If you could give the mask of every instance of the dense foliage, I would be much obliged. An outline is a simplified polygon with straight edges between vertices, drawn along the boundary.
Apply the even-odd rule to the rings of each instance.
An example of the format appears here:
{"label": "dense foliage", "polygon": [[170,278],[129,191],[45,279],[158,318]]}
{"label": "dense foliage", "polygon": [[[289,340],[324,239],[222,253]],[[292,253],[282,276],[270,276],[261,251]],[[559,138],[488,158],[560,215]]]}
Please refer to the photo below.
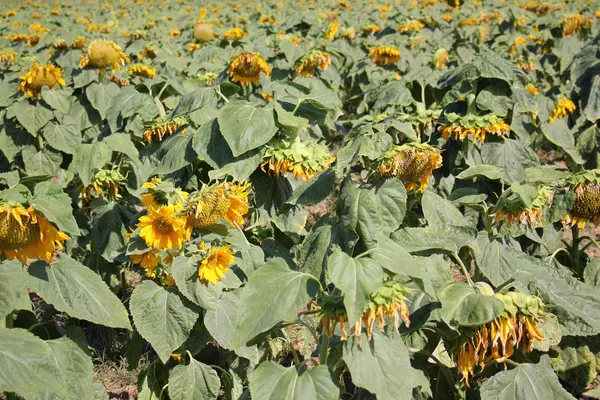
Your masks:
{"label": "dense foliage", "polygon": [[107,399],[109,394],[93,374],[105,358],[98,336],[121,343],[112,358],[124,358],[131,369],[141,368],[136,388],[138,399],[523,399],[570,399],[581,395],[600,396],[595,386],[600,357],[600,265],[593,226],[600,218],[599,120],[600,114],[600,4],[593,1],[461,0],[201,2],[140,0],[61,2],[26,1],[4,6],[0,20],[0,314],[0,389],[8,398]]}

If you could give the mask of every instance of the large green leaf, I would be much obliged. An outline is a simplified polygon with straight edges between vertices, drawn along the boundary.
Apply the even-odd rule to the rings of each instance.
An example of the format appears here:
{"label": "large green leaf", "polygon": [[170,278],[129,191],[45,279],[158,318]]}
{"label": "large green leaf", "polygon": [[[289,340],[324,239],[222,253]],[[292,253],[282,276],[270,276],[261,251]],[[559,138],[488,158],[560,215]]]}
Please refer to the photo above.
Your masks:
{"label": "large green leaf", "polygon": [[104,143],[99,142],[92,144],[81,144],[74,150],[72,162],[70,166],[70,170],[78,174],[84,186],[85,185],[89,185],[94,175],[96,169],[100,169],[107,163],[110,161],[111,153],[111,149]]}
{"label": "large green leaf", "polygon": [[250,103],[238,101],[228,103],[221,111],[218,120],[222,135],[228,143],[234,157],[236,157],[246,152],[254,149],[265,144],[274,136],[278,129],[275,123],[273,108],[258,107]]}
{"label": "large green leaf", "polygon": [[306,399],[317,400],[335,400],[339,399],[340,391],[336,384],[337,378],[325,365],[320,365],[308,370],[304,365],[294,366],[287,368],[273,361],[267,361],[260,364],[250,375],[250,392],[253,398],[267,400],[302,400]]}
{"label": "large green leaf", "polygon": [[521,364],[515,368],[508,371],[503,371],[498,373],[482,384],[481,389],[481,396],[482,400],[570,400],[575,399],[560,384],[557,377],[551,367],[547,356],[543,356],[538,364]]}
{"label": "large green leaf", "polygon": [[282,322],[290,322],[295,321],[297,312],[305,306],[319,292],[319,283],[311,275],[291,270],[282,258],[273,258],[251,275],[242,293],[241,302],[239,311],[241,318],[232,343],[233,348],[243,345],[258,335],[267,331]]}
{"label": "large green leaf", "polygon": [[41,95],[43,100],[55,110],[59,111],[66,114],[69,110],[72,103],[73,90],[69,87],[56,90],[56,88],[50,89],[47,87],[43,87]]}
{"label": "large green leaf", "polygon": [[160,161],[156,168],[152,172],[152,174],[168,174],[180,170],[193,162],[195,155],[190,146],[192,137],[179,134],[164,140],[161,145],[158,156]]}
{"label": "large green leaf", "polygon": [[113,103],[113,99],[119,92],[119,88],[116,84],[111,82],[107,84],[97,83],[95,82],[87,86],[85,91],[88,99],[92,105],[99,113],[102,119],[106,118],[106,113]]}
{"label": "large green leaf", "polygon": [[525,143],[518,140],[505,139],[503,143],[495,142],[487,142],[482,146],[481,155],[484,163],[490,165],[494,165],[502,168],[503,178],[505,182],[522,182],[525,177],[524,172],[526,168],[539,166],[539,161],[536,155]]}
{"label": "large green leaf", "polygon": [[399,334],[389,327],[383,333],[374,328],[372,340],[363,339],[359,341],[353,336],[343,344],[343,359],[348,367],[354,384],[364,388],[376,395],[378,400],[395,400],[412,398],[412,389],[420,385],[421,380],[417,379],[419,373],[412,368],[407,348]]}
{"label": "large green leaf", "polygon": [[452,252],[457,253],[459,249],[472,243],[476,237],[476,229],[462,226],[446,226],[434,225],[422,228],[404,228],[397,231],[392,234],[391,238],[409,252],[421,255],[444,252]]}
{"label": "large green leaf", "polygon": [[95,207],[91,222],[92,228],[90,236],[95,246],[95,253],[103,256],[107,261],[113,261],[115,257],[119,255],[125,247],[126,239],[124,234],[128,232],[129,221],[133,218],[131,212],[117,202],[112,201],[98,207]]}
{"label": "large green leaf", "polygon": [[123,133],[116,133],[106,137],[104,141],[113,151],[125,154],[133,161],[137,161],[139,158],[139,154],[137,149],[131,140],[130,135]]}
{"label": "large green leaf", "polygon": [[46,302],[53,305],[57,310],[65,312],[74,317],[110,327],[131,329],[127,311],[119,299],[113,294],[102,280],[99,275],[65,254],[61,254],[59,260],[51,264],[41,261],[31,264],[28,269],[32,289],[38,293]]}
{"label": "large green leaf", "polygon": [[29,296],[27,290],[29,281],[28,276],[24,271],[22,263],[16,260],[7,260],[0,264],[0,320],[2,320],[11,312],[19,307],[19,305],[29,303]]}
{"label": "large green leaf", "polygon": [[48,390],[63,398],[67,396],[68,390],[64,381],[60,379],[62,372],[54,357],[52,347],[48,344],[24,329],[0,329],[0,365],[2,366],[0,374],[0,392],[15,392],[29,398]]}
{"label": "large green leaf", "polygon": [[53,148],[68,154],[73,154],[76,148],[81,142],[82,138],[77,126],[72,122],[66,121],[69,123],[57,124],[53,122],[50,122],[44,127],[43,134],[49,145]]}
{"label": "large green leaf", "polygon": [[421,204],[423,209],[423,213],[429,225],[440,225],[463,226],[469,226],[468,222],[459,210],[455,207],[453,203],[436,194],[432,191],[428,190],[423,195]]}
{"label": "large green leaf", "polygon": [[34,138],[38,133],[53,117],[53,112],[41,104],[34,105],[29,103],[27,100],[23,102],[17,103],[9,108],[14,110],[14,114],[19,122]]}
{"label": "large green leaf", "polygon": [[61,231],[74,235],[79,235],[80,231],[76,221],[72,213],[71,198],[66,194],[58,184],[54,184],[49,181],[45,181],[36,185],[34,196],[30,204],[39,211],[51,222],[55,223]]}
{"label": "large green leaf", "polygon": [[168,371],[164,364],[158,359],[153,362],[145,369],[140,372],[138,379],[138,400],[162,400],[166,399],[166,390],[163,390],[164,386],[168,383]]}
{"label": "large green leaf", "polygon": [[42,175],[52,176],[56,175],[59,169],[63,159],[60,153],[54,152],[50,149],[45,149],[37,152],[33,146],[29,146],[23,150],[22,155],[24,162],[27,175],[34,176],[44,176]]}
{"label": "large green leaf", "polygon": [[309,273],[318,278],[323,282],[326,262],[326,257],[330,246],[332,235],[332,226],[326,222],[314,227],[305,238],[298,250],[297,257],[300,263],[299,270]]}
{"label": "large green leaf", "polygon": [[384,273],[382,267],[370,257],[353,258],[338,249],[328,258],[328,272],[330,280],[344,293],[344,304],[346,308],[350,324],[355,323],[359,319],[370,300],[370,295],[382,286],[384,277]]}
{"label": "large green leaf", "polygon": [[437,294],[442,305],[441,314],[442,319],[451,327],[466,326],[481,326],[502,314],[504,310],[504,303],[492,296],[479,294],[469,285],[465,283],[454,282],[441,287]]}
{"label": "large green leaf", "polygon": [[223,284],[219,280],[216,285],[200,281],[198,274],[198,269],[202,259],[198,260],[194,257],[179,256],[174,259],[171,272],[182,295],[189,300],[202,307],[209,310],[213,310],[216,302],[220,295],[223,289]]}
{"label": "large green leaf", "polygon": [[169,376],[169,396],[171,400],[203,400],[216,399],[221,385],[220,380],[214,369],[192,358],[188,365],[178,365],[174,367]]}
{"label": "large green leaf", "polygon": [[171,353],[183,344],[198,318],[198,313],[186,305],[180,296],[172,290],[163,288],[152,281],[145,281],[134,290],[130,302],[130,307],[135,326],[140,334],[150,343],[164,363],[168,360]]}

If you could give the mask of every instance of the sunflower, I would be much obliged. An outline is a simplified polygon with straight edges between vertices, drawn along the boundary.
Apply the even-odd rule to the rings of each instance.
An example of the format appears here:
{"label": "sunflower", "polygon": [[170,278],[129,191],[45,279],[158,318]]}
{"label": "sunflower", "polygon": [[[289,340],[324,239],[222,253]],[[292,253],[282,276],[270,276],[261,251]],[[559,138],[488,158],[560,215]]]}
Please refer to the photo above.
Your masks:
{"label": "sunflower", "polygon": [[600,223],[600,170],[592,170],[578,173],[569,178],[569,187],[575,191],[576,197],[575,201],[571,210],[562,220],[570,227],[577,225],[580,229],[584,227],[587,221],[591,219],[596,223]]}
{"label": "sunflower", "polygon": [[88,44],[89,40],[89,39],[79,36],[81,37],[77,37],[73,42],[71,46],[72,49],[83,49]]}
{"label": "sunflower", "polygon": [[128,67],[128,70],[129,74],[141,77],[149,78],[153,78],[156,77],[156,71],[154,67],[150,67],[142,64],[133,64]]}
{"label": "sunflower", "polygon": [[542,222],[542,217],[544,209],[552,205],[553,199],[553,193],[551,189],[545,186],[537,188],[530,186],[526,188],[531,190],[532,193],[535,189],[537,193],[533,199],[528,199],[527,203],[520,194],[516,193],[509,189],[501,196],[493,210],[495,214],[495,218],[498,223],[505,221],[509,224],[521,224],[532,228]]}
{"label": "sunflower", "polygon": [[170,38],[173,38],[181,36],[181,31],[177,30],[171,30],[170,33]]}
{"label": "sunflower", "polygon": [[405,24],[397,27],[397,31],[401,33],[404,33],[413,31],[418,32],[422,30],[424,26],[424,24],[419,21],[410,21]]}
{"label": "sunflower", "polygon": [[567,37],[575,35],[579,33],[582,29],[589,30],[593,19],[577,14],[565,17],[562,22],[562,33],[563,37]]}
{"label": "sunflower", "polygon": [[278,175],[284,175],[288,172],[293,173],[294,178],[300,178],[305,181],[313,177],[316,173],[326,169],[335,161],[335,157],[329,154],[326,147],[320,145],[314,141],[298,141],[290,142],[283,140],[277,140],[272,143],[266,145],[266,151],[261,166],[261,170],[269,175],[273,174]]}
{"label": "sunflower", "polygon": [[500,118],[493,114],[486,115],[481,117],[462,117],[454,113],[449,113],[444,116],[445,120],[437,129],[442,132],[443,137],[447,140],[450,136],[454,135],[457,140],[462,141],[470,135],[475,142],[483,143],[486,137],[489,133],[499,136],[503,136],[510,132],[510,126]]}
{"label": "sunflower", "polygon": [[37,45],[39,42],[41,38],[40,35],[36,34],[31,34],[33,35],[29,35],[27,40],[27,44],[29,47],[33,47]]}
{"label": "sunflower", "polygon": [[27,42],[29,39],[29,35],[23,34],[19,34],[15,33],[11,38],[10,36],[10,41],[14,43],[15,42]]}
{"label": "sunflower", "polygon": [[364,35],[372,35],[377,33],[381,31],[382,29],[381,27],[375,24],[371,24],[362,27],[361,30]]}
{"label": "sunflower", "polygon": [[[153,141],[162,141],[164,137],[168,137],[174,134],[183,126],[187,123],[186,117],[177,117],[169,121],[156,121],[152,123],[152,126],[147,129],[144,133],[144,137],[145,141],[149,143]],[[182,131],[182,133],[186,133],[185,127]]]}
{"label": "sunflower", "polygon": [[539,95],[540,91],[532,84],[528,84],[525,88],[526,91],[534,96],[535,96]]}
{"label": "sunflower", "polygon": [[318,67],[322,70],[326,70],[331,62],[330,56],[327,52],[319,50],[312,50],[307,54],[296,61],[294,68],[294,75],[299,76],[307,77],[315,75]]}
{"label": "sunflower", "polygon": [[40,24],[38,23],[34,23],[29,25],[29,29],[34,31],[38,33],[49,32],[50,32],[50,29],[46,27],[44,27]]}
{"label": "sunflower", "polygon": [[448,23],[452,21],[452,15],[448,13],[446,13],[441,15],[441,19],[442,19],[447,22],[448,22]]}
{"label": "sunflower", "polygon": [[222,247],[212,245],[209,247],[206,246],[205,242],[201,242],[198,248],[204,253],[204,257],[198,267],[198,274],[201,281],[214,285],[225,276],[230,267],[235,261],[235,252],[230,250],[231,246],[227,245]]}
{"label": "sunflower", "polygon": [[379,65],[392,64],[397,63],[400,59],[400,53],[398,49],[394,47],[388,46],[379,46],[374,48],[369,52],[374,62]]}
{"label": "sunflower", "polygon": [[138,58],[140,59],[145,58],[153,59],[156,58],[156,50],[150,45],[146,45],[143,51],[138,54]]}
{"label": "sunflower", "polygon": [[444,69],[446,68],[446,64],[450,61],[448,53],[446,49],[442,48],[439,48],[434,55],[433,62],[434,66],[439,69]]}
{"label": "sunflower", "polygon": [[15,60],[16,58],[16,54],[14,51],[10,50],[6,50],[4,51],[0,51],[0,62],[12,64]]}
{"label": "sunflower", "polygon": [[248,182],[234,183],[225,182],[221,184],[213,185],[193,194],[189,197],[185,207],[185,213],[187,216],[189,225],[194,228],[205,228],[217,224],[221,219],[225,219],[232,227],[244,225],[244,215],[249,211],[248,201],[248,197],[251,193],[250,186]]}
{"label": "sunflower", "polygon": [[278,24],[278,22],[276,18],[270,15],[261,15],[260,20],[259,18],[259,23],[263,25],[274,25]]}
{"label": "sunflower", "polygon": [[141,39],[143,39],[145,40],[147,36],[147,33],[143,30],[137,30],[127,36],[133,41]]}
{"label": "sunflower", "polygon": [[503,314],[479,328],[466,339],[458,349],[456,358],[458,370],[468,387],[470,378],[474,375],[476,365],[483,370],[488,362],[493,361],[500,363],[506,362],[519,348],[523,353],[532,352],[536,341],[541,341],[545,339],[538,327],[537,323],[544,321],[548,316],[544,309],[544,303],[537,297],[515,292],[510,292],[505,294],[497,293],[492,295],[503,302],[505,307]]}
{"label": "sunflower", "polygon": [[140,229],[140,237],[144,239],[147,245],[156,249],[169,250],[175,248],[181,248],[184,241],[190,238],[191,232],[187,227],[186,217],[177,215],[178,209],[175,205],[165,205],[157,208],[151,206],[148,210],[148,214],[139,218],[139,222],[137,225]]}
{"label": "sunflower", "polygon": [[392,176],[401,180],[405,185],[407,192],[416,190],[422,193],[428,186],[433,170],[440,168],[442,165],[442,159],[438,150],[426,144],[409,143],[399,146],[396,145],[386,152],[383,158],[379,163],[378,167],[378,171],[381,176]]}
{"label": "sunflower", "polygon": [[122,87],[130,84],[130,82],[128,79],[124,78],[120,78],[115,74],[113,75],[111,75],[108,80],[109,82],[113,82]]}
{"label": "sunflower", "polygon": [[61,69],[49,63],[44,66],[40,66],[35,63],[26,74],[20,77],[21,82],[18,87],[18,90],[24,93],[31,98],[37,99],[43,86],[47,86],[51,88],[58,84],[65,86],[65,82],[63,79],[63,73]]}
{"label": "sunflower", "polygon": [[160,250],[156,249],[151,249],[150,251],[140,254],[131,255],[129,256],[131,260],[134,264],[138,264],[145,272],[145,276],[153,279],[156,275],[156,270],[161,260],[159,256]]}
{"label": "sunflower", "polygon": [[7,16],[5,17],[13,17],[17,15],[16,11],[12,10],[8,10],[5,15]]}
{"label": "sunflower", "polygon": [[335,35],[337,32],[339,28],[339,21],[336,20],[328,25],[327,30],[325,34],[324,39],[329,41],[334,39]]}
{"label": "sunflower", "polygon": [[251,193],[250,184],[245,181],[240,183],[225,183],[223,184],[226,195],[229,199],[229,206],[223,218],[233,227],[237,225],[241,227],[244,225],[244,215],[248,213],[249,208],[248,201],[248,197]]}
{"label": "sunflower", "polygon": [[142,188],[146,189],[144,193],[141,194],[141,198],[142,204],[148,208],[158,208],[167,205],[173,205],[178,212],[183,206],[185,201],[189,195],[188,193],[176,187],[170,181],[163,182],[159,177],[154,177],[151,181],[142,184]]}
{"label": "sunflower", "polygon": [[243,52],[233,57],[228,68],[228,74],[230,75],[233,82],[237,82],[243,85],[248,85],[251,83],[258,84],[260,80],[260,73],[262,70],[268,77],[273,69],[269,67],[262,55],[256,52]]}
{"label": "sunflower", "polygon": [[356,35],[356,31],[354,27],[348,27],[350,28],[346,28],[342,29],[341,33],[341,37],[345,39],[350,39],[348,40],[354,39]]}
{"label": "sunflower", "polygon": [[89,185],[85,186],[80,189],[80,195],[82,202],[86,204],[95,198],[108,198],[112,200],[118,200],[122,197],[119,193],[119,188],[126,182],[126,178],[117,170],[106,170],[102,169],[95,173]]}
{"label": "sunflower", "polygon": [[550,116],[548,121],[553,122],[557,119],[562,118],[572,113],[576,110],[576,106],[570,99],[566,98],[561,98],[557,103],[555,107],[552,112],[551,116]]}
{"label": "sunflower", "polygon": [[69,48],[67,43],[64,39],[60,38],[55,40],[52,42],[52,47],[55,49],[60,50]]}
{"label": "sunflower", "polygon": [[203,47],[199,44],[197,43],[190,43],[188,46],[188,52],[192,54],[192,56],[194,52],[199,50]]}
{"label": "sunflower", "polygon": [[30,206],[26,210],[21,204],[15,203],[5,203],[0,206],[0,254],[4,253],[8,259],[17,259],[25,264],[29,260],[41,259],[50,262],[56,254],[56,248],[63,249],[62,243],[70,238],[65,233],[61,232],[43,216],[36,213],[34,208]]}
{"label": "sunflower", "polygon": [[236,27],[230,29],[223,34],[223,39],[232,41],[235,40],[239,40],[243,39],[246,35],[246,33],[243,29]]}
{"label": "sunflower", "polygon": [[112,68],[113,72],[130,61],[119,46],[115,42],[102,40],[100,41],[95,41],[89,46],[85,55],[81,56],[80,65],[79,63],[80,68],[90,67],[91,68],[96,68],[103,72],[108,68]]}

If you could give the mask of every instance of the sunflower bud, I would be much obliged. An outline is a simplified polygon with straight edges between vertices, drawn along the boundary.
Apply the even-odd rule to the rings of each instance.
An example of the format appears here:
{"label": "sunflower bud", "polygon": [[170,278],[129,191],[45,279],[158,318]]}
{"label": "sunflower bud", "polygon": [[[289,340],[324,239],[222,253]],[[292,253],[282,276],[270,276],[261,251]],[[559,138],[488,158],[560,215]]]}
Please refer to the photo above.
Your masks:
{"label": "sunflower bud", "polygon": [[576,225],[580,228],[584,227],[587,220],[593,220],[600,223],[600,171],[596,170],[584,171],[574,175],[569,180],[570,189],[575,191],[576,197],[574,205],[568,215],[563,219],[568,225],[572,226]]}
{"label": "sunflower bud", "polygon": [[300,177],[305,181],[313,177],[316,173],[328,168],[330,164],[334,162],[335,158],[328,153],[326,148],[313,141],[298,141],[290,142],[283,140],[276,140],[266,146],[266,151],[261,166],[261,170],[269,174],[282,175],[292,171],[294,178]]}
{"label": "sunflower bud", "polygon": [[18,89],[32,98],[37,99],[43,86],[47,86],[51,89],[58,84],[64,86],[65,82],[63,78],[63,73],[61,69],[51,64],[47,64],[44,66],[40,66],[35,63],[26,74],[20,77],[21,82],[20,83]]}
{"label": "sunflower bud", "polygon": [[439,48],[434,55],[433,62],[434,66],[439,69],[444,69],[446,68],[446,64],[450,61],[448,53],[446,49],[442,48]]}
{"label": "sunflower bud", "polygon": [[453,135],[458,141],[462,141],[469,136],[473,137],[473,141],[483,143],[486,137],[489,133],[499,136],[505,136],[510,130],[510,126],[504,122],[501,118],[493,114],[481,116],[473,116],[471,115],[463,117],[455,113],[448,113],[444,115],[445,120],[441,122],[438,129],[446,140]]}
{"label": "sunflower bud", "polygon": [[214,39],[214,34],[212,29],[210,25],[203,23],[196,25],[195,29],[194,30],[194,37],[197,41],[202,42],[206,42],[210,41]]}
{"label": "sunflower bud", "polygon": [[327,52],[318,50],[312,50],[307,54],[296,61],[294,68],[294,74],[297,76],[301,76],[306,77],[315,75],[318,68],[322,70],[326,70],[331,62],[330,56]]}
{"label": "sunflower bud", "polygon": [[380,46],[373,48],[370,52],[370,54],[374,63],[378,65],[395,64],[400,60],[400,53],[398,49],[394,47],[388,46]]}

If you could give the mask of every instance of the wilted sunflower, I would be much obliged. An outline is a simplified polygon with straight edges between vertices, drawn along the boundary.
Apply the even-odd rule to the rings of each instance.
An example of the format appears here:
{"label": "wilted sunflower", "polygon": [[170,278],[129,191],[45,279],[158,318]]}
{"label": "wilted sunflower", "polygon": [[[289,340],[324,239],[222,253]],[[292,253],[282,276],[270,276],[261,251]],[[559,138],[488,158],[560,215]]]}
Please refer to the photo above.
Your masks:
{"label": "wilted sunflower", "polygon": [[95,41],[89,46],[85,55],[81,56],[80,68],[84,68],[86,67],[99,69],[103,73],[108,68],[112,68],[113,72],[120,69],[121,66],[130,61],[119,46],[115,42],[102,40],[100,41]]}
{"label": "wilted sunflower", "polygon": [[72,49],[83,49],[88,44],[89,40],[88,38],[82,37],[77,37],[73,42],[71,46]]}
{"label": "wilted sunflower", "polygon": [[400,53],[398,49],[394,47],[388,46],[379,46],[374,48],[369,52],[374,62],[379,65],[392,64],[397,63],[400,59]]}
{"label": "wilted sunflower", "polygon": [[[162,141],[164,137],[168,137],[174,134],[183,126],[187,123],[186,117],[177,117],[169,121],[154,121],[151,126],[144,133],[144,140],[149,143],[153,141]],[[185,127],[182,131],[182,134],[186,132]]]}
{"label": "wilted sunflower", "polygon": [[329,41],[334,39],[335,36],[339,28],[339,21],[336,20],[328,25],[326,33],[324,39]]}
{"label": "wilted sunflower", "polygon": [[145,58],[153,59],[156,58],[156,50],[150,45],[146,45],[143,51],[138,54],[138,58],[140,59]]}
{"label": "wilted sunflower", "polygon": [[381,27],[375,24],[371,24],[369,25],[363,26],[361,29],[362,33],[366,35],[370,35],[375,34],[381,31],[382,29]]}
{"label": "wilted sunflower", "polygon": [[525,88],[526,91],[534,96],[540,95],[538,94],[540,93],[539,91],[533,84],[528,84]]}
{"label": "wilted sunflower", "polygon": [[265,25],[274,25],[278,24],[278,22],[276,18],[271,15],[261,15],[260,20],[259,18],[259,23]]}
{"label": "wilted sunflower", "polygon": [[251,83],[258,84],[260,81],[260,73],[262,70],[268,77],[273,69],[269,67],[261,54],[256,52],[243,52],[233,57],[228,68],[228,73],[231,77],[232,81],[239,83],[242,85],[248,85]]}
{"label": "wilted sunflower", "polygon": [[472,116],[462,117],[454,113],[444,114],[445,120],[437,129],[442,132],[443,137],[447,140],[450,136],[454,136],[457,140],[462,141],[470,135],[475,142],[483,143],[487,135],[492,134],[499,136],[505,136],[510,130],[510,126],[504,122],[501,118],[493,114],[478,117]]}
{"label": "wilted sunflower", "polygon": [[562,29],[562,33],[563,37],[567,37],[575,35],[579,33],[582,29],[586,30],[590,29],[592,23],[592,19],[588,17],[585,17],[579,14],[566,16],[562,21],[563,26]]}
{"label": "wilted sunflower", "polygon": [[305,181],[311,178],[317,173],[328,168],[335,161],[335,157],[329,154],[326,147],[319,145],[317,142],[308,140],[291,142],[283,140],[277,140],[266,145],[266,151],[261,166],[261,170],[269,175],[273,174],[278,175],[284,175],[288,172],[293,173],[294,178],[300,178]]}
{"label": "wilted sunflower", "polygon": [[446,49],[442,48],[439,48],[434,55],[433,62],[434,66],[439,69],[445,69],[448,62],[450,61],[448,53]]}
{"label": "wilted sunflower", "polygon": [[570,227],[577,225],[580,229],[583,228],[588,220],[593,220],[596,224],[600,223],[600,170],[590,170],[577,173],[569,178],[568,184],[571,189],[575,191],[576,197],[575,202],[570,212],[562,219]]}
{"label": "wilted sunflower", "polygon": [[129,74],[141,77],[149,78],[153,78],[156,77],[156,71],[154,67],[150,67],[142,64],[133,64],[128,67],[128,70]]}
{"label": "wilted sunflower", "polygon": [[566,98],[561,98],[557,103],[555,107],[552,112],[551,116],[550,116],[548,121],[553,122],[557,119],[563,118],[576,110],[576,106],[570,99]]}
{"label": "wilted sunflower", "polygon": [[24,93],[31,98],[37,99],[43,86],[47,86],[51,88],[58,84],[64,86],[65,82],[63,79],[63,73],[61,69],[49,63],[44,66],[40,66],[35,63],[26,74],[20,77],[21,82],[18,87],[18,90]]}
{"label": "wilted sunflower", "polygon": [[178,215],[178,208],[173,205],[165,205],[157,208],[149,207],[147,215],[140,217],[137,227],[141,228],[140,233],[140,237],[144,239],[147,245],[157,249],[168,250],[182,247],[184,241],[190,239],[191,231],[187,226],[187,222],[185,216]]}
{"label": "wilted sunflower", "polygon": [[174,186],[172,182],[168,181],[164,182],[158,177],[155,177],[150,180],[152,181],[142,184],[142,188],[146,189],[144,193],[141,194],[141,202],[148,208],[158,208],[167,205],[173,205],[177,211],[182,209],[185,201],[189,195],[188,193]]}
{"label": "wilted sunflower", "polygon": [[85,186],[80,189],[80,196],[83,202],[87,204],[94,198],[107,198],[113,200],[117,200],[122,197],[119,193],[119,188],[126,182],[126,178],[117,170],[112,169],[108,170],[101,169],[94,175],[89,185]]}
{"label": "wilted sunflower", "polygon": [[397,27],[397,31],[401,33],[409,32],[413,31],[417,32],[422,30],[424,26],[424,24],[419,21],[410,21],[406,23]]}
{"label": "wilted sunflower", "polygon": [[233,265],[235,261],[235,252],[230,250],[231,245],[228,245],[220,247],[213,245],[209,247],[206,246],[205,242],[201,242],[198,247],[204,253],[204,257],[198,267],[198,275],[201,281],[207,282],[213,285],[223,278],[229,269],[229,266]]}
{"label": "wilted sunflower", "polygon": [[457,367],[465,382],[469,386],[470,377],[474,376],[476,366],[480,366],[482,371],[488,362],[494,360],[499,363],[504,362],[514,354],[515,350],[520,349],[524,353],[531,352],[534,347],[535,341],[543,341],[544,337],[536,324],[545,321],[548,315],[544,310],[544,304],[538,297],[514,292],[504,294],[498,293],[492,295],[504,303],[504,310],[503,314],[478,329],[457,349]]}
{"label": "wilted sunflower", "polygon": [[16,54],[14,51],[10,50],[0,51],[0,62],[4,63],[8,63],[10,64],[14,62],[16,58]]}
{"label": "wilted sunflower", "polygon": [[405,185],[407,192],[415,190],[423,193],[428,186],[433,170],[440,168],[442,165],[442,159],[439,150],[426,144],[410,143],[399,146],[395,145],[389,150],[385,154],[383,158],[379,163],[377,168],[378,172],[381,176],[392,176],[401,180]]}
{"label": "wilted sunflower", "polygon": [[44,27],[40,24],[38,23],[34,23],[29,25],[29,29],[34,31],[38,33],[49,32],[50,32],[50,29],[46,27]]}
{"label": "wilted sunflower", "polygon": [[181,36],[181,31],[177,30],[171,30],[170,34],[170,38],[173,38]]}
{"label": "wilted sunflower", "polygon": [[27,42],[29,39],[29,35],[23,34],[19,34],[15,33],[11,38],[10,36],[10,41],[14,43],[15,42]]}
{"label": "wilted sunflower", "polygon": [[505,221],[510,224],[521,224],[533,228],[542,222],[542,217],[544,209],[552,205],[553,199],[553,191],[548,187],[544,186],[536,188],[530,185],[523,185],[522,190],[528,192],[531,196],[527,199],[509,189],[500,197],[493,210],[497,222]]}
{"label": "wilted sunflower", "polygon": [[15,203],[5,203],[0,206],[0,256],[3,252],[8,259],[17,259],[25,264],[29,260],[33,260],[38,259],[50,262],[56,254],[56,248],[63,249],[62,243],[70,238],[65,233],[61,232],[43,216],[36,213],[33,207],[24,208],[21,204]]}
{"label": "wilted sunflower", "polygon": [[31,34],[33,35],[29,35],[27,40],[27,44],[29,47],[33,47],[37,45],[39,42],[41,38],[40,35],[36,34]]}
{"label": "wilted sunflower", "polygon": [[322,70],[326,70],[331,62],[330,56],[327,52],[319,50],[311,50],[311,51],[296,61],[294,68],[294,72],[295,76],[300,76],[307,77],[315,75],[318,67]]}
{"label": "wilted sunflower", "polygon": [[194,228],[205,228],[217,224],[221,219],[225,219],[232,227],[244,225],[244,215],[249,211],[248,201],[248,197],[251,193],[250,186],[248,182],[236,183],[225,182],[220,184],[212,185],[190,195],[186,203],[185,210],[189,225]]}
{"label": "wilted sunflower", "polygon": [[122,86],[126,86],[130,84],[130,83],[129,79],[124,78],[120,78],[116,75],[118,74],[114,74],[110,76],[108,80],[109,82],[113,82],[122,87]]}
{"label": "wilted sunflower", "polygon": [[342,29],[340,36],[345,39],[354,39],[356,35],[356,31],[354,27],[350,27]]}
{"label": "wilted sunflower", "polygon": [[133,41],[141,39],[143,39],[145,40],[147,36],[147,33],[143,30],[137,30],[127,36]]}
{"label": "wilted sunflower", "polygon": [[52,48],[59,50],[66,49],[68,48],[68,44],[67,43],[64,39],[60,38],[55,40],[52,43]]}
{"label": "wilted sunflower", "polygon": [[7,16],[5,17],[12,17],[17,15],[16,11],[12,10],[8,10],[5,15]]}
{"label": "wilted sunflower", "polygon": [[246,35],[246,33],[243,29],[236,27],[230,29],[223,34],[223,39],[232,41],[235,40],[239,40],[243,39]]}

